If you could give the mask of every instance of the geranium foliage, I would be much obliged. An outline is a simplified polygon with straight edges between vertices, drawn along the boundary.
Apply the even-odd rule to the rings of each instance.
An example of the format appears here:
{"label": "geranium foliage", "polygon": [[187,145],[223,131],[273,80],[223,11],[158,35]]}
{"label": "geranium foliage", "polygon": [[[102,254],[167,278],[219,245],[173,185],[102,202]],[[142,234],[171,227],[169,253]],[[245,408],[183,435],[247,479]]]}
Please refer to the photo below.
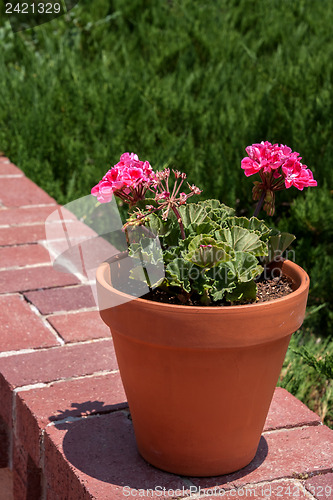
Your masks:
{"label": "geranium foliage", "polygon": [[[261,275],[266,265],[279,258],[294,239],[293,235],[272,230],[257,216],[262,206],[267,213],[273,214],[275,192],[293,186],[301,190],[306,186],[316,186],[312,171],[300,162],[301,157],[286,146],[270,143],[266,141],[247,147],[248,157],[243,159],[241,165],[247,176],[259,173],[262,182],[256,182],[253,191],[254,199],[259,200],[253,218],[237,217],[233,209],[214,199],[188,204],[189,198],[202,192],[196,185],[185,184],[186,174],[173,169],[173,178],[169,168],[155,173],[147,161],[140,161],[136,154],[124,153],[117,164],[108,171],[103,178],[91,191],[102,204],[110,201],[113,194],[130,205],[130,215],[124,227],[133,264],[130,275],[132,279],[146,283],[151,288],[158,287],[171,295],[176,296],[181,303],[188,304],[199,301],[206,305],[219,301],[234,303],[253,301],[256,297],[256,281]],[[153,271],[162,266],[166,269],[164,278]],[[140,228],[140,237],[135,236],[135,228]],[[153,245],[157,237],[160,245]]]}

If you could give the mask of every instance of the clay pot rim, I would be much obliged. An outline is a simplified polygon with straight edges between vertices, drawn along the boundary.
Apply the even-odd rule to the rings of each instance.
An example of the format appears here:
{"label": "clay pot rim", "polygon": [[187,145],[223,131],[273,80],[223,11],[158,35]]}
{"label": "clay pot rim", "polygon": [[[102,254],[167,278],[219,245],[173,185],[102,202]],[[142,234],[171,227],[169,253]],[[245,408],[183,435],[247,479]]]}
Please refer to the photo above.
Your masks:
{"label": "clay pot rim", "polygon": [[143,305],[147,308],[157,308],[162,307],[164,311],[171,310],[184,313],[198,313],[221,314],[221,310],[229,314],[233,312],[242,312],[253,311],[257,308],[268,308],[275,304],[282,304],[297,298],[305,293],[309,285],[310,279],[308,275],[304,269],[290,260],[285,260],[282,264],[282,272],[293,280],[299,282],[296,290],[285,296],[280,298],[274,299],[268,301],[241,305],[234,305],[222,307],[212,306],[196,306],[172,304],[144,299],[138,297],[134,298],[130,295],[118,290],[106,281],[105,275],[109,268],[108,263],[103,263],[97,268],[96,275],[96,279],[103,288],[124,298],[128,302],[134,302],[139,305]]}

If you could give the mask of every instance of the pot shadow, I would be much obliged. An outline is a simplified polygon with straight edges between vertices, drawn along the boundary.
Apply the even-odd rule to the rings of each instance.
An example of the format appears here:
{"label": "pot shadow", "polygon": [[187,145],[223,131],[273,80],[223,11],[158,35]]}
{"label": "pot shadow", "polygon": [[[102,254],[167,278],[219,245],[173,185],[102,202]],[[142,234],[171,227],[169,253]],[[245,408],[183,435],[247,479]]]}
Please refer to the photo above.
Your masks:
{"label": "pot shadow", "polygon": [[[160,470],[147,463],[138,453],[132,424],[129,411],[124,402],[121,407],[111,408],[100,401],[87,401],[79,404],[73,403],[76,409],[61,411],[61,418],[68,420],[57,423],[53,420],[59,420],[60,416],[49,418],[60,433],[56,440],[62,442],[63,453],[68,461],[80,472],[102,482],[120,486],[127,486],[135,490],[162,488],[170,489],[182,488],[189,489],[188,483],[180,476]],[[255,456],[251,463],[239,471],[226,475],[195,479],[193,484],[200,484],[200,488],[209,488],[217,485],[222,486],[237,479],[243,478],[259,467],[264,461],[268,453],[268,447],[266,439],[262,436]],[[78,416],[78,409],[85,418],[73,419]]]}

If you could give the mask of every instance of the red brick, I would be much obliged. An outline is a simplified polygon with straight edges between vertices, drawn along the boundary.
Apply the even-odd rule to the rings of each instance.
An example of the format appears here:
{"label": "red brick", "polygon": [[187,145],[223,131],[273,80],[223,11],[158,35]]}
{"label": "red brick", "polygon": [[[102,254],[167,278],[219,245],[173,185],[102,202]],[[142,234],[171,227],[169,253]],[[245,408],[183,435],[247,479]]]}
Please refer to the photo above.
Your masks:
{"label": "red brick", "polygon": [[29,455],[19,442],[15,442],[13,449],[13,482],[14,498],[15,500],[30,499],[39,500],[41,497],[41,471],[37,464],[36,465]]}
{"label": "red brick", "polygon": [[4,208],[0,209],[0,225],[24,224],[35,223],[44,223],[48,216],[57,209],[57,205],[51,205],[47,206],[36,207],[14,208]]}
{"label": "red brick", "polygon": [[12,428],[12,418],[13,396],[11,390],[6,380],[1,373],[0,369],[0,402],[1,400],[0,409],[0,415],[3,420],[9,428]]}
{"label": "red brick", "polygon": [[0,158],[0,177],[3,176],[11,175],[22,176],[24,175],[22,171],[8,160],[9,159],[4,159]]}
{"label": "red brick", "polygon": [[19,266],[24,266],[36,264],[41,263],[45,263],[50,262],[50,258],[49,253],[45,248],[38,244],[31,244],[29,245],[23,245],[7,247],[0,247],[0,268]]}
{"label": "red brick", "polygon": [[173,492],[178,489],[185,492],[188,487],[186,481],[178,476],[161,471],[147,464],[138,454],[131,422],[123,412],[118,412],[110,414],[99,416],[49,427],[46,429],[45,446],[47,489],[59,494],[61,498],[75,500],[90,498],[108,500],[121,500],[125,499],[123,487],[127,486],[131,487],[134,494],[128,498],[142,498],[139,492],[135,495],[135,490],[145,490],[154,489],[158,486],[167,490],[172,490],[172,494],[166,494],[165,498],[174,496]]}
{"label": "red brick", "polygon": [[51,421],[55,421],[70,417],[75,417],[97,413],[107,413],[127,406],[126,398],[121,381],[119,372],[69,381],[61,381],[47,387],[18,392],[16,406],[16,433],[20,441],[36,463],[39,462],[40,455],[39,444],[42,431]]}
{"label": "red brick", "polygon": [[68,311],[97,306],[96,305],[90,286],[83,285],[81,286],[60,289],[56,288],[47,290],[30,292],[25,294],[28,300],[36,306],[42,314],[48,314],[59,311]]}
{"label": "red brick", "polygon": [[31,243],[36,242],[41,240],[45,240],[45,227],[43,223],[39,225],[23,226],[1,227],[0,230],[0,245],[2,246],[15,245],[27,243]]}
{"label": "red brick", "polygon": [[[59,233],[60,224],[53,224],[50,238],[55,238],[59,235],[59,239],[52,240],[48,239],[48,248],[53,255],[60,256],[54,263],[56,269],[59,265],[61,269],[68,267],[68,262],[72,263],[70,268],[74,268],[79,272],[90,279],[95,279],[95,270],[100,264],[120,252],[113,246],[101,238],[93,237],[90,229],[86,226],[82,225],[82,231],[75,223],[71,226],[67,224],[70,240],[70,245],[64,237],[65,233]],[[72,229],[78,232],[76,236]],[[54,227],[58,228],[54,231]]]}
{"label": "red brick", "polygon": [[27,470],[28,454],[18,443],[14,443],[13,450],[13,487],[14,499],[17,500],[27,498],[26,491],[27,493]]}
{"label": "red brick", "polygon": [[310,410],[296,398],[283,388],[276,388],[263,431],[265,431],[282,428],[286,428],[299,427],[305,425],[321,425],[321,420],[319,416]]}
{"label": "red brick", "polygon": [[[59,223],[55,223],[47,226],[48,230],[46,234],[45,223],[40,224],[26,225],[19,225],[8,227],[0,227],[0,246],[28,243],[34,242],[47,239],[60,239],[63,241],[53,243],[55,250],[59,249],[58,253],[63,252],[68,249],[68,246],[65,233],[63,229],[63,225]],[[81,223],[70,221],[65,223],[70,238],[73,238],[74,244],[88,238],[91,240],[91,245],[94,245],[93,250],[94,252],[97,240],[95,233],[87,226]],[[118,252],[109,244],[103,240],[107,249],[106,258],[113,255]],[[88,259],[90,256],[88,253]]]}
{"label": "red brick", "polygon": [[3,497],[1,497],[1,500],[13,500],[13,476],[12,471],[9,470],[9,468],[3,468],[1,469],[0,470],[0,486]]}
{"label": "red brick", "polygon": [[0,322],[1,326],[0,347],[0,351],[8,351],[24,349],[54,346],[59,344],[50,330],[46,327],[38,316],[31,310],[29,306],[21,297],[16,295],[12,296],[0,296]]}
{"label": "red brick", "polygon": [[58,211],[53,213],[57,221],[47,221],[47,235],[48,239],[62,239],[66,241],[68,236],[71,240],[76,239],[81,241],[90,238],[96,239],[97,233],[87,225],[77,220],[67,220],[61,223],[58,217]]}
{"label": "red brick", "polygon": [[31,267],[20,269],[0,271],[0,293],[11,292],[20,292],[39,289],[59,286],[72,285],[79,283],[79,280],[74,275],[57,271],[51,266]]}
{"label": "red brick", "polygon": [[0,414],[8,426],[12,427],[12,414],[13,396],[12,391],[17,387],[42,382],[50,382],[56,380],[77,376],[88,375],[101,371],[110,371],[118,368],[111,339],[89,344],[80,345],[49,349],[45,351],[37,351],[27,354],[21,354],[0,358]]}
{"label": "red brick", "polygon": [[29,205],[48,204],[56,204],[55,200],[52,198],[44,191],[29,179],[25,177],[20,177],[18,178],[2,178],[1,181],[0,200],[4,206],[11,207],[17,207]]}
{"label": "red brick", "polygon": [[[0,415],[0,472],[2,468],[8,467],[9,461],[9,437],[10,433],[8,424],[7,423]],[[1,490],[1,479],[0,481],[0,492]]]}
{"label": "red brick", "polygon": [[[305,483],[305,487],[316,499],[321,500],[332,500],[333,496],[333,474],[332,472],[318,475],[309,479]],[[332,470],[333,468],[333,461],[332,463]]]}
{"label": "red brick", "polygon": [[98,311],[86,311],[88,312],[70,313],[52,316],[47,318],[50,323],[57,331],[62,338],[67,342],[75,342],[93,339],[109,337],[110,335],[110,329],[105,325],[101,319]]}
{"label": "red brick", "polygon": [[43,382],[45,383],[67,378],[87,375],[102,371],[110,371],[118,369],[112,341],[110,339],[81,344],[58,347],[26,353],[0,358],[0,372],[6,380],[11,389],[22,386]]}
{"label": "red brick", "polygon": [[193,483],[202,488],[209,488],[216,486],[240,487],[248,483],[254,483],[301,476],[307,473],[316,473],[332,468],[333,446],[333,431],[325,426],[320,425],[286,430],[275,431],[266,433],[262,436],[256,456],[249,465],[237,472],[230,474],[213,478],[192,478]]}

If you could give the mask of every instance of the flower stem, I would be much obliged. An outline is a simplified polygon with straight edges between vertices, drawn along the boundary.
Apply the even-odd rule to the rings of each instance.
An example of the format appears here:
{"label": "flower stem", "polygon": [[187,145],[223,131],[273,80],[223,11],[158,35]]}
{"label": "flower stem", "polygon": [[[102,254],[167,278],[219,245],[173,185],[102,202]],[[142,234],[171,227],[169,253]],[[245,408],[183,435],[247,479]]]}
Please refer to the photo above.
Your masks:
{"label": "flower stem", "polygon": [[180,215],[176,207],[173,204],[172,209],[175,214],[180,228],[181,236],[182,239],[185,240],[185,233],[183,223]]}
{"label": "flower stem", "polygon": [[254,217],[257,217],[260,211],[266,195],[266,190],[263,190],[261,194],[261,196],[258,202],[254,212]]}

